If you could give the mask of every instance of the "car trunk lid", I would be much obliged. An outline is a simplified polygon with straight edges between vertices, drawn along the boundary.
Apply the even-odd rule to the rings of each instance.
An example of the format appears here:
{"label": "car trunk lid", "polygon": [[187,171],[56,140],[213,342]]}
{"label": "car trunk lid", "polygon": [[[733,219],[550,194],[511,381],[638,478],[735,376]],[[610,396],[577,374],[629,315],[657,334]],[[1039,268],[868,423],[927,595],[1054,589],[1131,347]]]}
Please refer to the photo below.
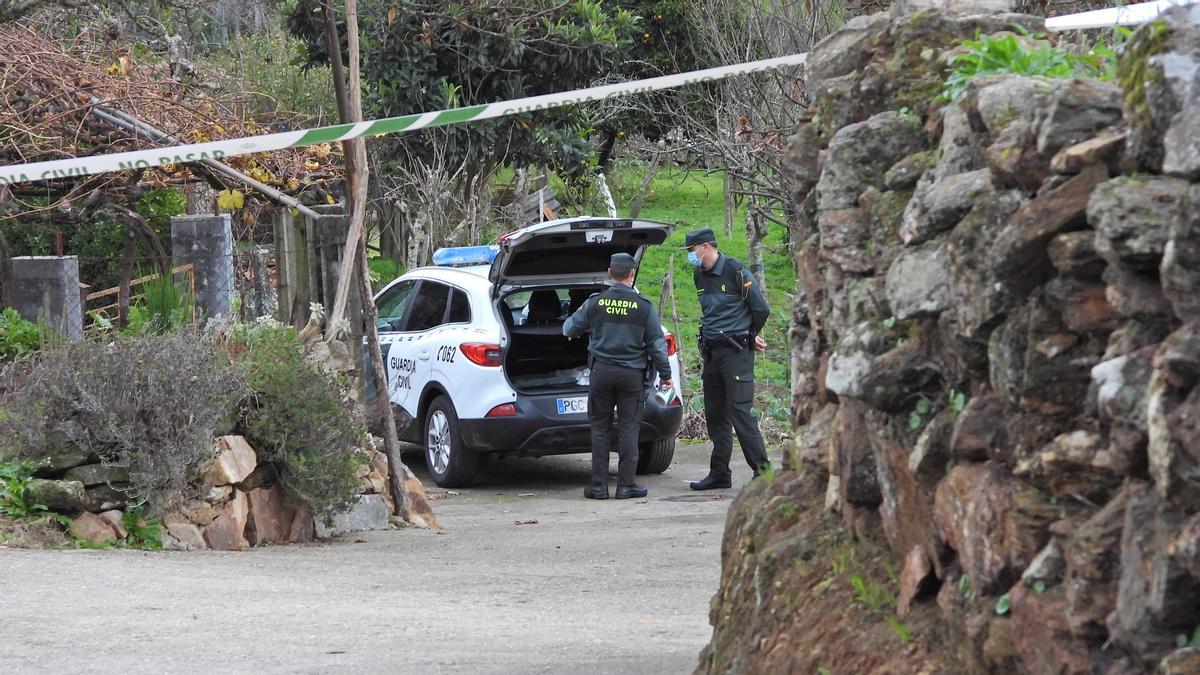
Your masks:
{"label": "car trunk lid", "polygon": [[581,217],[546,222],[521,229],[503,236],[498,241],[500,249],[492,265],[489,275],[495,290],[546,284],[600,283],[606,280],[610,256],[620,252],[628,253],[640,262],[645,246],[661,244],[666,238],[671,226],[661,222],[629,219]]}

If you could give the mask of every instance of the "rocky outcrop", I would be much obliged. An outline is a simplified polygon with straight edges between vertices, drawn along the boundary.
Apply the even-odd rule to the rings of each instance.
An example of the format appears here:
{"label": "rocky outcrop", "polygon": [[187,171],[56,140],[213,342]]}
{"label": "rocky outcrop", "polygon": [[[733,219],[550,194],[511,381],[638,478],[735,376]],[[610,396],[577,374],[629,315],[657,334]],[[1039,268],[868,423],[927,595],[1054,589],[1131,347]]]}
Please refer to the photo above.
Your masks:
{"label": "rocky outcrop", "polygon": [[[793,322],[796,446],[784,454],[790,492],[807,494],[856,539],[878,542],[896,572],[895,613],[910,616],[935,607],[967,670],[998,672],[1182,672],[1200,660],[1187,645],[1200,623],[1200,141],[1200,8],[1171,10],[1163,20],[1139,28],[1123,53],[1114,82],[995,76],[973,80],[957,101],[930,104],[943,78],[948,49],[975,34],[1008,30],[1015,21],[1036,32],[1037,19],[1003,14],[964,16],[935,11],[949,3],[919,2],[885,15],[857,18],[813,50],[809,86],[811,120],[792,149],[800,219],[791,241],[807,242],[796,263],[801,288]],[[729,635],[745,634],[749,594],[796,580],[763,561],[763,548],[741,552],[728,538],[744,542],[799,540],[801,525],[762,521],[771,487],[749,491],[730,516],[722,591],[714,605],[714,644],[733,649]],[[805,637],[771,629],[756,618],[755,649],[769,655],[774,644],[805,651]],[[768,538],[745,538],[751,523]]]}

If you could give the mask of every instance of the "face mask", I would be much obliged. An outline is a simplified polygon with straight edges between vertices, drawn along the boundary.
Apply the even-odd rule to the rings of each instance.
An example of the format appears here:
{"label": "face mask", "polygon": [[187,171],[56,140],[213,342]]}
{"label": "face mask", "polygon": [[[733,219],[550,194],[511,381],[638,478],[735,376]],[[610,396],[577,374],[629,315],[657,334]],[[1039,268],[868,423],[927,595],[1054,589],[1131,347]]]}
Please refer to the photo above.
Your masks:
{"label": "face mask", "polygon": [[687,255],[689,263],[694,267],[700,267],[702,262],[699,256],[696,251],[689,251]]}

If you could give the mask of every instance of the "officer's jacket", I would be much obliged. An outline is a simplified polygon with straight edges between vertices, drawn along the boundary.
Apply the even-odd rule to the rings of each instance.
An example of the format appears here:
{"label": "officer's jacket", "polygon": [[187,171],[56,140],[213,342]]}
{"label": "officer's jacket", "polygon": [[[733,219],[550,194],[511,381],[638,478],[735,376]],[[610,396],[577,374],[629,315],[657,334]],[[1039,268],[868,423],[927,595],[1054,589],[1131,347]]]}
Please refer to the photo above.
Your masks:
{"label": "officer's jacket", "polygon": [[589,350],[593,358],[604,362],[636,369],[644,369],[649,357],[663,379],[670,379],[671,372],[660,322],[651,302],[628,286],[614,283],[610,288],[588,299],[563,325],[563,334],[573,338],[589,332]]}
{"label": "officer's jacket", "polygon": [[707,340],[721,340],[720,334],[733,335],[757,335],[765,324],[770,313],[770,309],[753,275],[739,261],[720,253],[711,269],[695,268],[694,279],[702,311],[701,324],[701,336]]}

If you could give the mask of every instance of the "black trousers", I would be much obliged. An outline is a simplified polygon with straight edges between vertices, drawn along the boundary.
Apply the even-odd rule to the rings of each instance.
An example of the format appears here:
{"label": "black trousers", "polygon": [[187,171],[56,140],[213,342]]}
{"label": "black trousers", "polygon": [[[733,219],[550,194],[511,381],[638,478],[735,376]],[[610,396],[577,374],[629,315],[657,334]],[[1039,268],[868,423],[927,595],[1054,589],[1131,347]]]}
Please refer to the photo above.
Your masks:
{"label": "black trousers", "polygon": [[643,387],[644,371],[595,361],[591,369],[588,408],[591,427],[592,451],[592,482],[607,484],[611,449],[614,435],[618,454],[618,486],[634,486],[638,458],[638,438],[645,401]]}
{"label": "black trousers", "polygon": [[752,410],[754,391],[754,354],[752,346],[739,351],[731,346],[716,345],[704,351],[703,388],[706,423],[713,447],[710,463],[710,475],[720,478],[731,478],[730,462],[732,454],[733,434],[735,430],[743,454],[750,467],[755,470],[769,464],[762,437]]}

